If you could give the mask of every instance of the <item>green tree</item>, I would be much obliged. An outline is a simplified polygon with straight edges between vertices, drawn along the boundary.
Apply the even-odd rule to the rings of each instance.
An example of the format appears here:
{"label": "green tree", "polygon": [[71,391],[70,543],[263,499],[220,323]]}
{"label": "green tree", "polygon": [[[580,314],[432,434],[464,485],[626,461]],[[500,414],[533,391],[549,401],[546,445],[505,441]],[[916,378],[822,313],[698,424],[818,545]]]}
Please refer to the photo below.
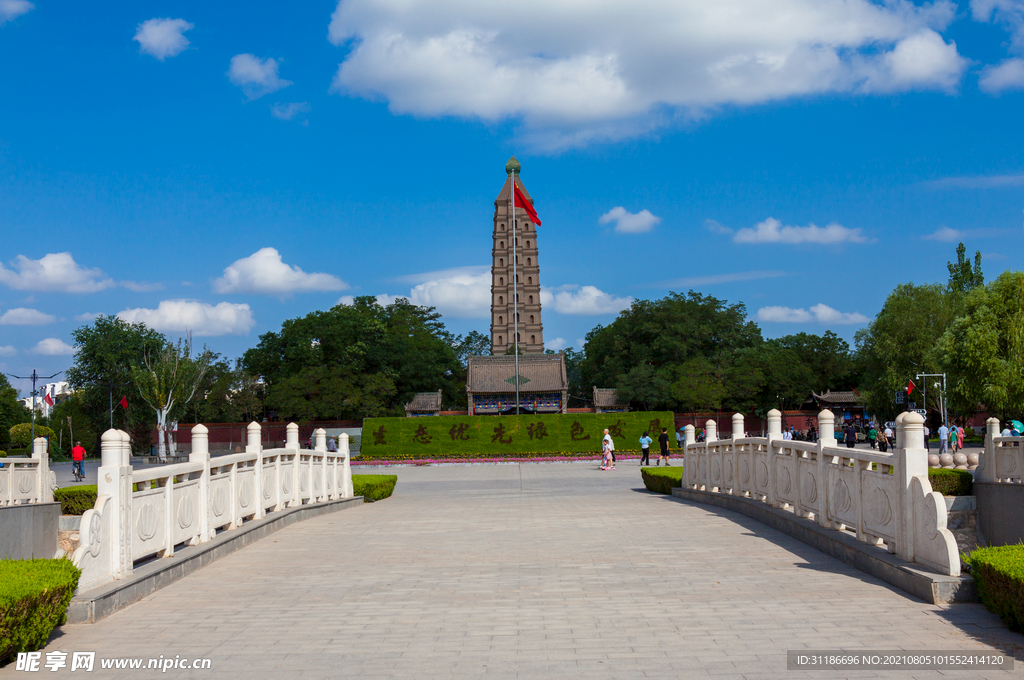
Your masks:
{"label": "green tree", "polygon": [[[163,335],[141,323],[128,323],[116,317],[101,316],[93,322],[72,332],[76,349],[75,362],[66,374],[71,387],[82,400],[82,407],[94,430],[101,433],[110,427],[111,417],[114,427],[127,430],[131,434],[133,449],[137,452],[150,452],[151,429],[155,420],[148,408],[133,396],[134,388],[130,384],[132,367],[138,365],[147,352],[157,352],[167,341]],[[127,396],[128,409],[122,409],[115,406],[122,396]],[[111,402],[115,407],[111,416]]]}
{"label": "green tree", "polygon": [[[863,366],[862,391],[869,411],[885,419],[891,419],[902,409],[894,403],[894,394],[907,386],[908,380],[920,373],[941,373],[943,364],[936,342],[943,334],[951,321],[950,306],[943,287],[937,284],[917,285],[908,283],[899,285],[888,297],[882,309],[868,327],[857,332],[855,336],[859,362]],[[930,390],[928,407],[937,408],[938,390]]]}
{"label": "green tree", "polygon": [[465,365],[469,356],[483,356],[491,354],[491,344],[488,336],[477,331],[470,331],[464,338],[460,336],[456,339],[456,343],[455,347],[456,357],[460,364]]}
{"label": "green tree", "polygon": [[957,263],[947,262],[947,268],[949,273],[948,290],[961,295],[965,295],[975,288],[984,285],[984,277],[981,267],[982,257],[980,251],[976,251],[974,258],[973,266],[965,257],[966,251],[965,245],[961,242],[956,249],[957,257]]}
{"label": "green tree", "polygon": [[169,416],[174,413],[176,408],[181,411],[195,395],[210,365],[211,353],[205,350],[193,359],[191,335],[175,344],[166,343],[158,350],[144,354],[141,363],[132,367],[131,378],[139,396],[156,414],[158,456],[165,458],[170,443],[166,437]]}
{"label": "green tree", "polygon": [[726,395],[726,389],[715,367],[707,358],[695,357],[684,362],[677,367],[674,372],[675,381],[671,385],[671,394],[676,405],[681,411],[693,413],[719,410]]}
{"label": "green tree", "polygon": [[[439,315],[431,308],[416,306],[402,298],[384,308],[371,296],[360,296],[350,305],[341,305],[284,322],[280,331],[262,335],[258,346],[245,352],[241,361],[242,368],[265,382],[268,408],[276,409],[281,418],[308,419],[309,414],[320,412],[309,403],[313,399],[328,399],[331,403],[323,407],[327,412],[348,414],[352,418],[366,417],[371,413],[400,413],[403,406],[418,392],[442,390],[444,403],[450,406],[465,406],[465,365],[458,360],[459,340],[446,331]],[[347,396],[340,393],[341,388],[356,391]],[[309,382],[316,383],[316,390],[309,388]]]}
{"label": "green tree", "polygon": [[1024,273],[1007,271],[987,286],[976,286],[967,293],[963,301],[964,313],[956,319],[942,337],[939,349],[950,376],[948,397],[950,409],[963,416],[973,415],[982,405],[1002,419],[1019,416],[1024,410]]}
{"label": "green tree", "polygon": [[[677,379],[676,374],[683,363],[696,358],[703,358],[714,372],[715,379],[722,382],[728,371],[745,349],[761,346],[762,339],[757,325],[746,320],[746,307],[742,304],[729,305],[721,300],[691,291],[686,294],[672,293],[658,301],[638,300],[608,326],[597,326],[587,335],[585,347],[586,358],[581,362],[582,384],[618,388],[621,397],[642,408],[672,407],[674,400],[670,387]],[[644,380],[651,383],[644,388]]]}
{"label": "green tree", "polygon": [[12,387],[4,374],[0,374],[0,450],[6,450],[10,441],[10,428],[17,424],[29,421],[31,417],[30,413],[18,399],[18,391]]}
{"label": "green tree", "polygon": [[73,392],[68,398],[63,400],[53,408],[49,420],[51,428],[57,433],[57,439],[52,443],[59,446],[62,453],[65,457],[69,457],[75,441],[81,441],[84,447],[90,455],[98,456],[100,451],[100,433],[93,426],[93,422],[86,411],[82,397]]}

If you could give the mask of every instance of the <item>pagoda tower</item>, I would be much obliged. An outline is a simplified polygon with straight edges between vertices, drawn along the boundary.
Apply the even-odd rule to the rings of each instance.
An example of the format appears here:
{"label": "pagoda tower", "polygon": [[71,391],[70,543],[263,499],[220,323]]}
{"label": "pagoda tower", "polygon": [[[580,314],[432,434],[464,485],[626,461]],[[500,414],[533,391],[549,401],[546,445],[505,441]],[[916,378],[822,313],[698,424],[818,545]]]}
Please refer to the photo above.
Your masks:
{"label": "pagoda tower", "polygon": [[[515,215],[515,238],[512,232],[512,183],[516,182],[520,191],[533,206],[533,200],[519,178],[521,165],[513,155],[506,164],[507,180],[494,202],[491,303],[491,346],[493,355],[505,355],[515,344],[515,315],[518,308],[519,350],[524,354],[544,354],[544,346],[541,308],[538,252],[536,226],[524,207],[517,205]],[[519,294],[518,305],[514,306],[513,277],[513,258],[516,262],[515,276]]]}

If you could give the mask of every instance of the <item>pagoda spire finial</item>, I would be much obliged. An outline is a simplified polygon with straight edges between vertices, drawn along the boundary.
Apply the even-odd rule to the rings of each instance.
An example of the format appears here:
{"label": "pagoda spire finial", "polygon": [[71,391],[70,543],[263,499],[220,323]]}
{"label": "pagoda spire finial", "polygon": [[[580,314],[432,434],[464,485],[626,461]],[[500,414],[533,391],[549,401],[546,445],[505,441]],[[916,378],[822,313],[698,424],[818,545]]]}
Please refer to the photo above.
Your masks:
{"label": "pagoda spire finial", "polygon": [[514,155],[507,161],[505,169],[507,174],[519,174],[521,169],[521,165]]}

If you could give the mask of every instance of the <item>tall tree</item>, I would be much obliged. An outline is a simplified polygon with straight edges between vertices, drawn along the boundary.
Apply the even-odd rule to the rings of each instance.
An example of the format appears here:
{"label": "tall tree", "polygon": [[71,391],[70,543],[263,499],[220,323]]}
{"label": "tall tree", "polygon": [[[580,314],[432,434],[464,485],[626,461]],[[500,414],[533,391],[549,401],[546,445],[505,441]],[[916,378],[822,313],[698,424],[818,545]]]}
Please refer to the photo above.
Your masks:
{"label": "tall tree", "polygon": [[132,380],[140,397],[155,412],[158,444],[158,454],[162,459],[166,456],[168,449],[167,433],[168,417],[176,408],[181,409],[194,397],[210,365],[211,353],[205,351],[192,358],[192,340],[189,336],[176,344],[166,343],[158,351],[148,352],[143,356],[141,363],[132,368]]}
{"label": "tall tree", "polygon": [[[138,365],[146,354],[157,351],[165,345],[166,337],[141,323],[128,323],[117,317],[101,316],[90,324],[81,327],[72,332],[76,352],[73,365],[66,374],[70,387],[81,397],[83,409],[95,432],[104,432],[109,428],[112,419],[114,427],[128,430],[132,437],[132,447],[137,452],[149,452],[152,426],[154,419],[149,410],[134,397],[134,386],[130,384],[132,367]],[[127,396],[128,409],[121,409],[116,406],[121,396]],[[115,407],[111,416],[111,404]]]}
{"label": "tall tree", "polygon": [[[888,297],[882,309],[868,327],[857,332],[855,339],[860,362],[864,369],[862,389],[869,411],[889,419],[901,410],[894,402],[894,393],[906,387],[909,380],[919,373],[942,373],[942,358],[937,349],[936,341],[945,331],[951,320],[950,306],[942,286],[934,284],[920,286],[908,283],[899,285]],[[931,407],[937,407],[938,391],[928,391]]]}
{"label": "tall tree", "polygon": [[0,450],[6,450],[10,440],[10,428],[17,424],[30,421],[31,414],[19,400],[17,390],[11,386],[5,375],[0,374]]}
{"label": "tall tree", "polygon": [[982,405],[1004,420],[1011,416],[1018,417],[1024,410],[1024,273],[1007,271],[987,286],[976,286],[963,298],[964,314],[957,318],[942,337],[939,348],[950,375],[949,399],[951,410],[963,416],[973,415]]}

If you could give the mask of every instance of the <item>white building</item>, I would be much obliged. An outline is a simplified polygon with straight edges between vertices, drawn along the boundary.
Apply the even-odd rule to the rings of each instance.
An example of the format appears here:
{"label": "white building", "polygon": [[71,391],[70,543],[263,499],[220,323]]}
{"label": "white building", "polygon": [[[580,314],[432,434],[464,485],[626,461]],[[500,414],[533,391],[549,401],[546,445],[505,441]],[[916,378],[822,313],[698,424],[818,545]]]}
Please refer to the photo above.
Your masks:
{"label": "white building", "polygon": [[45,417],[49,417],[54,407],[47,403],[45,397],[49,396],[55,406],[68,398],[72,392],[69,385],[65,380],[60,382],[48,383],[39,388],[39,394],[35,397],[30,396],[19,400],[27,408],[34,409],[40,414]]}

